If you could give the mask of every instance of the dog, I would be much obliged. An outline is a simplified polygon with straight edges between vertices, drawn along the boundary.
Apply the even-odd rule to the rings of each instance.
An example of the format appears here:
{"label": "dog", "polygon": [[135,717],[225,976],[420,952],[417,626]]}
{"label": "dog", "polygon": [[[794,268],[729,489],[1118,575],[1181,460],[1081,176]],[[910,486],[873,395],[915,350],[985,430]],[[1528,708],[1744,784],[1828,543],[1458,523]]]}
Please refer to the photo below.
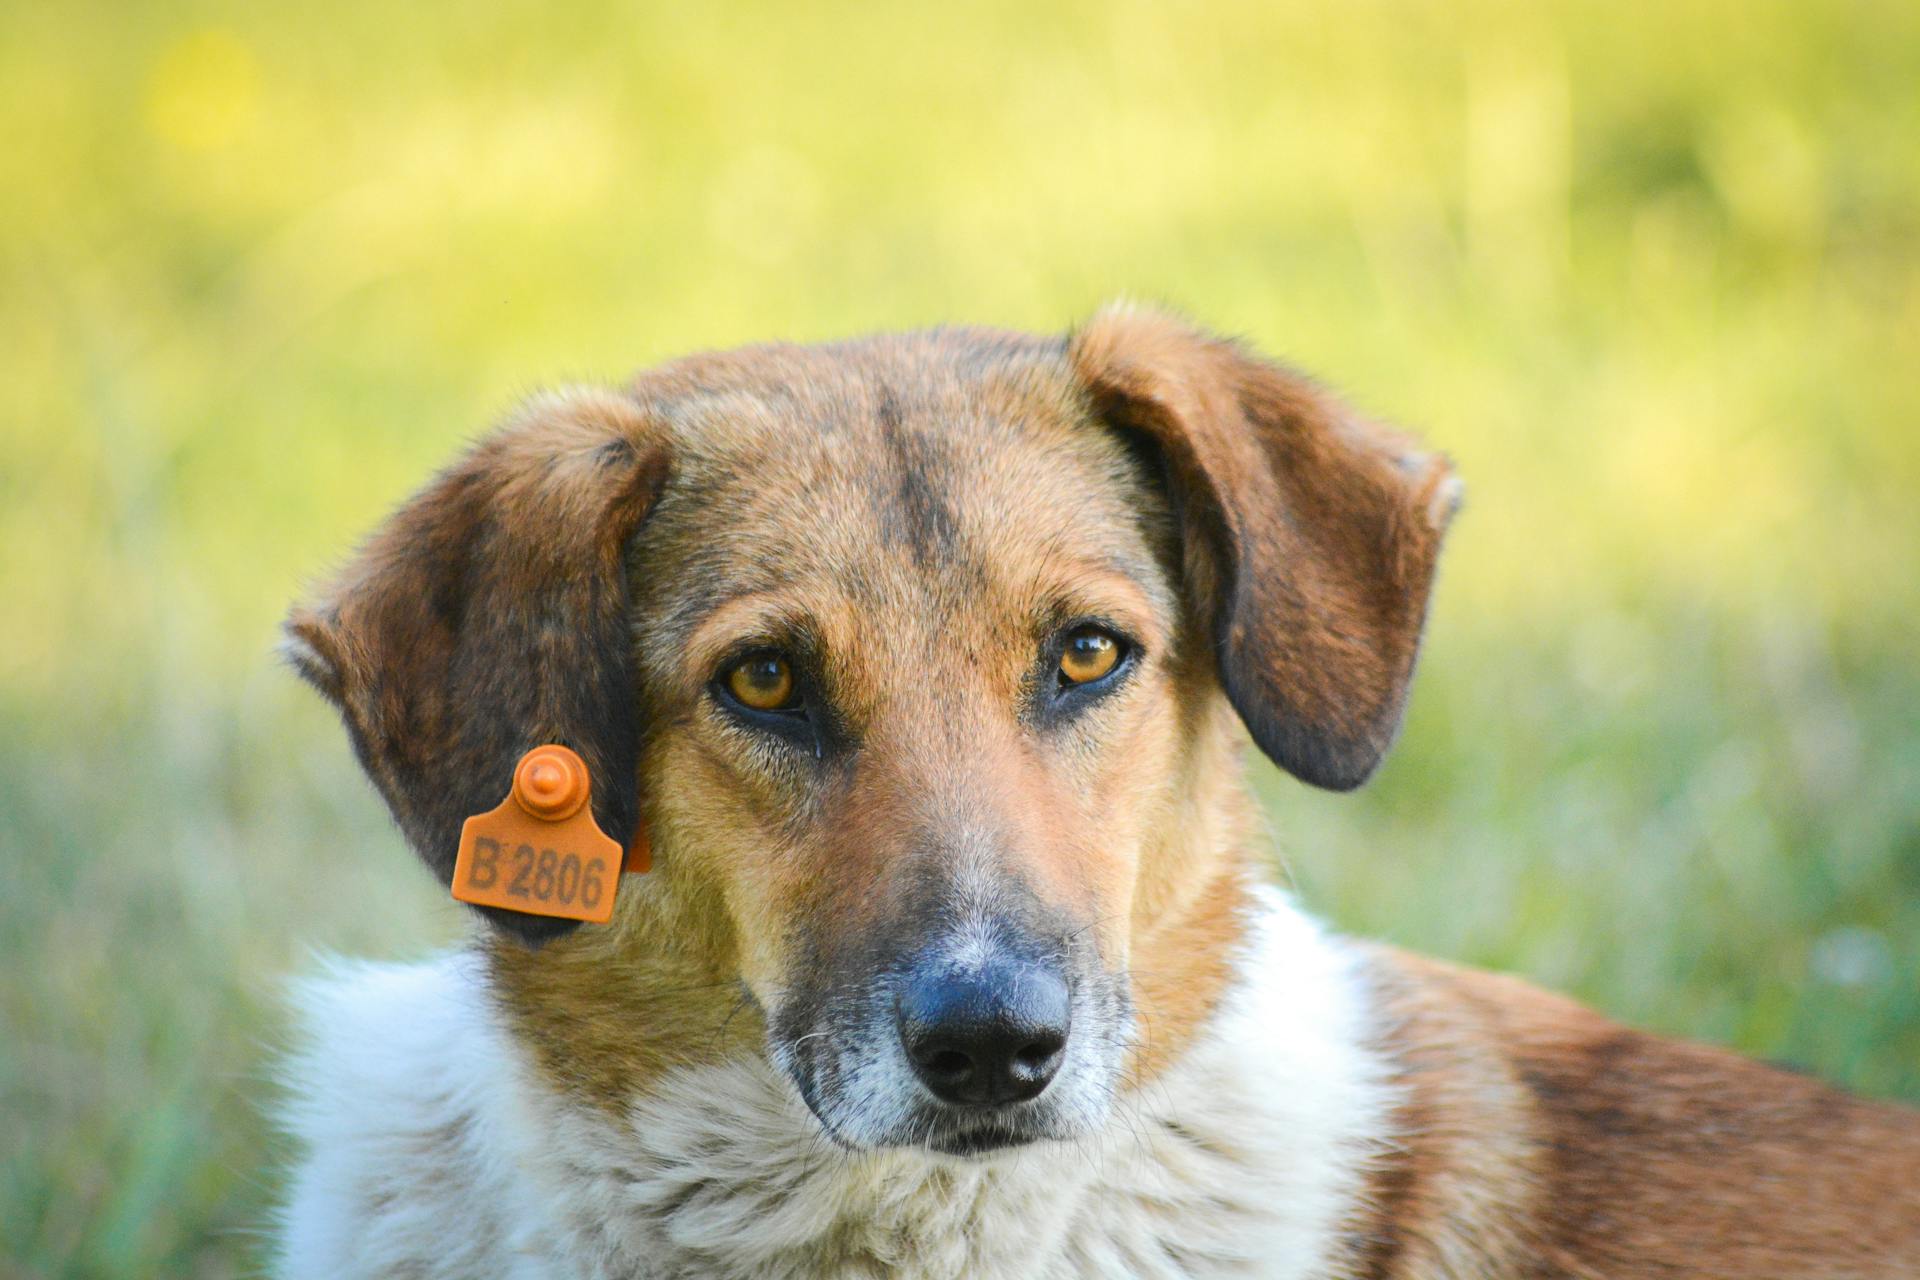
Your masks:
{"label": "dog", "polygon": [[1064,338],[955,328],[818,346],[768,345],[667,363],[620,390],[578,389],[538,397],[400,508],[318,602],[289,615],[290,660],[341,712],[356,753],[414,849],[447,884],[467,820],[501,805],[529,748],[570,747],[591,780],[591,820],[617,847],[650,846],[654,869],[621,877],[606,925],[483,905],[469,945],[422,965],[339,965],[304,987],[286,1123],[303,1148],[278,1231],[285,1277],[1328,1277],[1366,1279],[1920,1276],[1920,1116],[1710,1048],[1645,1035],[1522,983],[1331,935],[1274,886],[1242,768],[1247,741],[1306,784],[1346,791],[1369,777],[1397,733],[1457,482],[1446,459],[1354,414],[1307,379],[1157,311],[1116,306]]}

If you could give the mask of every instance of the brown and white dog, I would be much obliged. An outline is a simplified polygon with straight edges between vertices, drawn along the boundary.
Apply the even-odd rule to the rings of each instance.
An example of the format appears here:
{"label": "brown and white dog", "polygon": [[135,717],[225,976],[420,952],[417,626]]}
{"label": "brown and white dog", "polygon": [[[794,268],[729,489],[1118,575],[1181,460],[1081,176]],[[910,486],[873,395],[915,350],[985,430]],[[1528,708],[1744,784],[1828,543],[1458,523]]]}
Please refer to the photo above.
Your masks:
{"label": "brown and white dog", "polygon": [[549,741],[576,749],[595,778],[594,817],[617,840],[648,831],[657,868],[625,879],[608,926],[491,911],[467,948],[422,966],[343,966],[307,987],[290,1125],[307,1148],[282,1223],[280,1271],[298,1277],[654,1276],[1887,1277],[1920,1275],[1920,1119],[1715,1050],[1639,1034],[1529,986],[1329,935],[1272,887],[1240,761],[1246,739],[1307,783],[1346,790],[1369,776],[1396,733],[1456,483],[1443,459],[1354,416],[1302,378],[1152,312],[1113,309],[1065,339],[958,328],[816,347],[770,346],[680,360],[617,390],[578,390],[538,399],[400,510],[322,601],[290,618],[289,654],[343,714],[356,750],[411,843],[445,882],[464,819],[499,804],[521,752]]}

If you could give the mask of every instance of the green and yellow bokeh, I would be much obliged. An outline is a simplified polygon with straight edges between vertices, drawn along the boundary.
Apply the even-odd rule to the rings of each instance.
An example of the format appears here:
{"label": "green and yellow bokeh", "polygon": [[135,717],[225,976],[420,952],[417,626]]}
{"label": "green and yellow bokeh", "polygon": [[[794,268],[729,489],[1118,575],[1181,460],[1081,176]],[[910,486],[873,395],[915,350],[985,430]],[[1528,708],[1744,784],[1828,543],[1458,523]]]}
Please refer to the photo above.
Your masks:
{"label": "green and yellow bokeh", "polygon": [[28,4],[0,12],[0,1117],[0,1276],[251,1276],[283,1153],[264,1120],[282,981],[322,950],[413,956],[456,935],[462,920],[402,848],[327,713],[270,656],[282,608],[457,446],[540,383],[607,377],[691,348],[958,321],[1058,330],[1116,294],[1169,303],[1328,378],[1367,410],[1416,428],[1453,455],[1467,484],[1403,744],[1373,787],[1351,798],[1314,794],[1261,768],[1278,849],[1305,898],[1348,928],[1558,986],[1634,1022],[1803,1066],[1874,1094],[1920,1100],[1920,93],[1920,7],[1888,3],[734,5]]}

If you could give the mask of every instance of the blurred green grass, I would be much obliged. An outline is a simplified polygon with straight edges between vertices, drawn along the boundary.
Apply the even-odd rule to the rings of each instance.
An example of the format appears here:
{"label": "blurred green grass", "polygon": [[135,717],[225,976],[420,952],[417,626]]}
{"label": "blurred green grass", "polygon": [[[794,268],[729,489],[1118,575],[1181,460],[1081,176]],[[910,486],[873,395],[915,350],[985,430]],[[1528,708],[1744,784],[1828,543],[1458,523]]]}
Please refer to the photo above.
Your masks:
{"label": "blurred green grass", "polygon": [[1058,329],[1114,293],[1166,301],[1317,372],[1452,452],[1468,482],[1405,740],[1373,788],[1329,797],[1263,773],[1278,843],[1306,899],[1350,929],[1537,978],[1639,1023],[1802,1065],[1874,1094],[1920,1099],[1920,103],[1920,10],[1910,5],[1005,4],[960,10],[848,5],[639,10],[601,4],[395,7],[350,0],[327,6],[10,6],[0,20],[0,626],[0,1276],[222,1276],[252,1273],[282,1154],[264,1123],[279,982],[316,948],[411,955],[455,934],[459,919],[402,850],[328,716],[268,656],[281,608],[455,446],[536,383],[621,373],[687,348],[961,320]]}

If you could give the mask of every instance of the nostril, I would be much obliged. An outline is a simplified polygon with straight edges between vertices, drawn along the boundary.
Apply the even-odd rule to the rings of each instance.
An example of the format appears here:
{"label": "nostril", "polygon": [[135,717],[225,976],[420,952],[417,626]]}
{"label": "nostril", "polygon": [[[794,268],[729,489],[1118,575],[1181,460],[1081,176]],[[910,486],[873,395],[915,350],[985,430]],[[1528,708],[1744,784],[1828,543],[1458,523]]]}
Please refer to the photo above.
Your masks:
{"label": "nostril", "polygon": [[1049,1031],[1031,1038],[1013,1053],[1007,1067],[1007,1089],[1012,1097],[1024,1099],[1036,1096],[1047,1087],[1059,1069],[1064,1056],[1065,1037]]}
{"label": "nostril", "polygon": [[942,1080],[957,1081],[962,1080],[974,1070],[973,1060],[966,1054],[957,1050],[945,1049],[933,1053],[924,1059],[921,1064],[928,1073]]}
{"label": "nostril", "polygon": [[1050,1033],[1030,1041],[1015,1054],[1015,1061],[1018,1066],[1030,1072],[1037,1072],[1045,1070],[1052,1066],[1064,1047],[1064,1038]]}

